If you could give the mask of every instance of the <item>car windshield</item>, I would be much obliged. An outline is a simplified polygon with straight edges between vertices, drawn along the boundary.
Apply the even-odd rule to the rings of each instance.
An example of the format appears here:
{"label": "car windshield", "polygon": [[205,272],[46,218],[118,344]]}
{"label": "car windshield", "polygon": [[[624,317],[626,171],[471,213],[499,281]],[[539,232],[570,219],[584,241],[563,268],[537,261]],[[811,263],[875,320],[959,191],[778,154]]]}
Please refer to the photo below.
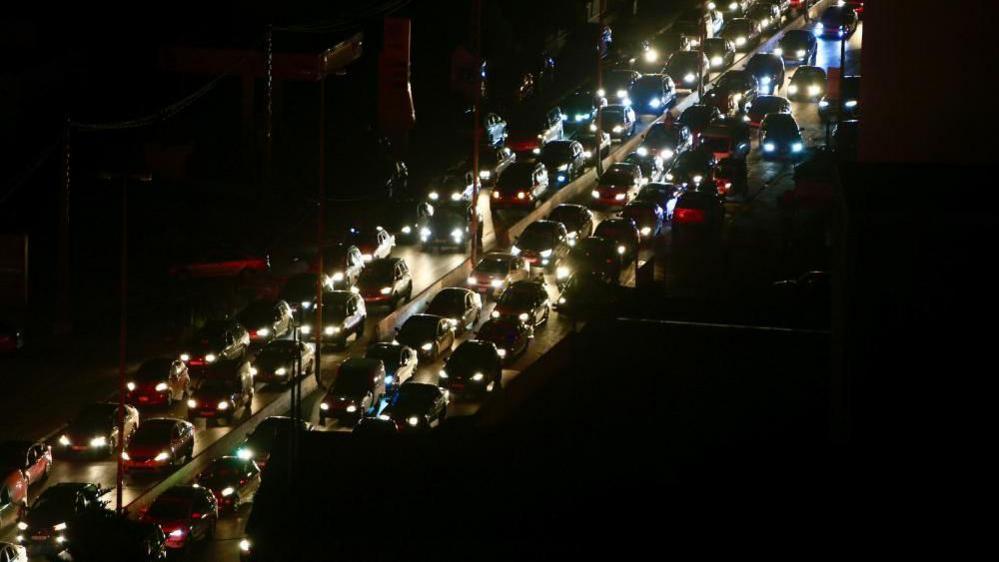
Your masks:
{"label": "car windshield", "polygon": [[442,290],[435,295],[427,309],[429,313],[434,314],[434,311],[449,312],[460,311],[464,309],[465,305],[466,294],[460,290]]}
{"label": "car windshield", "polygon": [[713,113],[712,109],[708,106],[694,106],[684,111],[681,115],[679,121],[692,129],[702,129],[710,123]]}
{"label": "car windshield", "polygon": [[275,340],[267,345],[260,353],[260,357],[280,357],[282,358],[297,355],[299,351],[299,344],[292,340]]}
{"label": "car windshield", "polygon": [[523,232],[516,245],[532,249],[550,249],[554,245],[555,239],[553,230],[549,228],[531,228],[535,225],[532,224]]}
{"label": "car windshield", "polygon": [[636,82],[633,88],[633,94],[637,97],[643,98],[651,96],[662,95],[664,91],[664,87],[662,79],[655,77],[647,77]]}
{"label": "car windshield", "polygon": [[600,112],[601,123],[616,123],[624,121],[625,112],[623,108],[615,107],[608,107],[603,108]]}
{"label": "car windshield", "polygon": [[780,45],[788,47],[806,47],[809,43],[809,38],[814,36],[809,31],[801,30],[790,30],[780,41]]}
{"label": "car windshield", "polygon": [[215,460],[202,474],[202,478],[207,480],[212,479],[232,479],[240,477],[248,470],[245,464],[241,459],[233,457],[229,457]]}
{"label": "car windshield", "polygon": [[135,444],[139,445],[146,444],[151,444],[168,443],[171,437],[172,432],[176,424],[171,420],[146,420],[138,428],[131,439],[130,444]]}
{"label": "car windshield", "polygon": [[603,81],[604,88],[609,92],[619,89],[627,89],[630,85],[634,75],[629,71],[611,71],[604,74]]}
{"label": "car windshield", "polygon": [[611,171],[604,174],[600,179],[600,183],[604,185],[629,185],[634,183],[634,174],[622,171]]}
{"label": "car windshield", "polygon": [[350,369],[341,368],[339,372],[333,388],[333,394],[341,396],[362,396],[372,388],[372,377],[371,372],[366,369]]}
{"label": "car windshield", "polygon": [[844,24],[847,18],[847,8],[837,6],[833,6],[826,9],[822,14],[820,20],[824,26],[832,26],[837,27]]}
{"label": "car windshield", "polygon": [[398,367],[401,359],[401,352],[398,347],[390,345],[376,345],[368,348],[364,357],[371,359],[377,359],[382,361],[387,370],[392,371]]}
{"label": "car windshield", "polygon": [[581,221],[580,214],[576,208],[569,206],[558,206],[548,215],[548,220],[559,222],[567,226],[574,225]]}
{"label": "car windshield", "polygon": [[406,321],[400,331],[398,337],[400,341],[416,343],[423,343],[435,338],[438,326],[438,319],[434,317],[418,316],[414,316]]}
{"label": "car windshield", "polygon": [[476,268],[478,272],[489,274],[506,275],[509,271],[510,262],[509,258],[491,258],[487,257],[480,262]]}
{"label": "car windshield", "polygon": [[482,326],[478,333],[478,338],[484,340],[496,342],[504,342],[513,336],[515,328],[511,321],[503,321],[491,320]]}
{"label": "car windshield", "polygon": [[289,431],[293,427],[293,420],[283,417],[270,417],[261,422],[254,430],[251,436],[255,442],[263,442],[267,440],[273,440],[280,433]]}
{"label": "car windshield", "polygon": [[577,113],[588,113],[592,112],[595,106],[592,94],[585,93],[577,93],[572,95],[561,104],[567,115],[572,116]]}
{"label": "car windshield", "polygon": [[93,426],[108,423],[115,412],[115,407],[112,405],[95,405],[82,410],[74,421],[74,425],[87,426]]}
{"label": "car windshield", "polygon": [[730,20],[725,26],[725,34],[732,36],[740,34],[748,34],[752,28],[750,22],[742,18]]}
{"label": "car windshield", "polygon": [[146,382],[151,381],[158,381],[163,380],[169,375],[173,361],[172,359],[153,359],[142,364],[136,373],[135,378],[140,381]]}
{"label": "car windshield", "polygon": [[844,99],[858,99],[860,95],[860,80],[855,78],[848,77],[841,81],[841,91]]}
{"label": "car windshield", "polygon": [[677,51],[684,47],[684,39],[682,35],[678,33],[672,33],[668,34],[665,34],[654,40],[655,46],[660,49],[666,52],[670,52]]}
{"label": "car windshield", "polygon": [[32,505],[31,512],[34,514],[45,512],[52,513],[63,510],[71,510],[74,504],[78,492],[77,488],[59,486],[55,486],[44,491]]}
{"label": "car windshield", "polygon": [[672,55],[669,60],[668,67],[671,69],[693,70],[693,67],[697,67],[700,63],[702,54],[698,51],[680,51]]}
{"label": "car windshield", "polygon": [[534,170],[534,166],[519,166],[515,164],[507,168],[500,176],[498,183],[499,188],[523,188],[532,185],[532,175]]}
{"label": "car windshield", "polygon": [[302,274],[290,278],[286,283],[283,294],[289,296],[298,297],[292,300],[298,300],[305,298],[314,297],[317,289],[317,275],[313,274]]}
{"label": "car windshield", "polygon": [[788,107],[786,103],[781,98],[769,97],[761,97],[752,103],[751,111],[758,114],[762,114],[784,112]]}
{"label": "car windshield", "polygon": [[182,519],[187,517],[191,513],[193,502],[191,498],[175,497],[171,497],[164,494],[157,498],[149,508],[148,515],[156,518],[175,519]]}
{"label": "car windshield", "polygon": [[629,229],[626,229],[623,224],[616,222],[609,222],[605,221],[599,225],[595,232],[595,236],[612,240],[616,240],[629,234]]}
{"label": "car windshield", "polygon": [[771,55],[756,55],[746,64],[746,70],[755,75],[763,73],[775,73],[779,72],[781,63]]}
{"label": "car windshield", "polygon": [[351,293],[343,291],[334,291],[325,293],[323,299],[323,308],[331,312],[342,312],[346,310],[346,306],[349,300],[351,300]]}
{"label": "car windshield", "polygon": [[404,384],[399,387],[397,402],[405,402],[412,401],[420,403],[428,403],[436,399],[439,392],[436,386],[425,384]]}
{"label": "car windshield", "polygon": [[495,360],[495,352],[486,345],[467,344],[463,344],[456,349],[447,362],[447,367],[452,368],[466,366],[487,366]]}
{"label": "car windshield", "polygon": [[790,116],[778,115],[771,115],[764,121],[764,126],[768,134],[783,136],[795,136],[799,133],[797,124]]}
{"label": "car windshield", "polygon": [[363,283],[370,282],[380,282],[393,279],[395,268],[395,262],[391,260],[375,260],[366,265],[362,272],[358,281]]}
{"label": "car windshield", "polygon": [[499,305],[510,307],[515,309],[529,307],[533,302],[538,293],[535,287],[514,285],[503,292],[498,302]]}
{"label": "car windshield", "polygon": [[676,131],[660,124],[654,125],[656,126],[651,127],[646,136],[644,143],[650,145],[658,147],[667,145],[672,146],[674,145],[676,137]]}
{"label": "car windshield", "polygon": [[800,67],[795,73],[792,80],[814,80],[825,81],[825,73],[820,69],[813,67]]}
{"label": "car windshield", "polygon": [[224,394],[234,392],[238,387],[237,381],[221,378],[213,378],[209,379],[205,379],[198,388],[197,393],[213,395]]}
{"label": "car windshield", "polygon": [[736,71],[731,71],[723,75],[716,88],[716,90],[730,89],[735,90],[746,88],[749,81],[749,75]]}
{"label": "car windshield", "polygon": [[541,159],[547,161],[555,161],[559,160],[564,161],[572,158],[572,145],[568,142],[560,142],[559,141],[547,143],[542,150]]}
{"label": "car windshield", "polygon": [[722,54],[726,52],[727,40],[720,38],[707,38],[704,43],[704,51],[709,54]]}
{"label": "car windshield", "polygon": [[229,327],[229,323],[213,321],[205,324],[200,333],[200,340],[204,343],[216,342],[223,339]]}
{"label": "car windshield", "polygon": [[729,137],[705,137],[702,144],[705,148],[714,152],[728,152],[731,147],[732,139]]}
{"label": "car windshield", "polygon": [[602,260],[613,256],[614,252],[605,242],[598,239],[585,239],[581,241],[572,249],[570,258],[575,259],[593,259]]}
{"label": "car windshield", "polygon": [[252,328],[258,325],[264,325],[273,321],[276,313],[276,303],[265,301],[259,301],[249,305],[240,315],[240,320],[243,324]]}

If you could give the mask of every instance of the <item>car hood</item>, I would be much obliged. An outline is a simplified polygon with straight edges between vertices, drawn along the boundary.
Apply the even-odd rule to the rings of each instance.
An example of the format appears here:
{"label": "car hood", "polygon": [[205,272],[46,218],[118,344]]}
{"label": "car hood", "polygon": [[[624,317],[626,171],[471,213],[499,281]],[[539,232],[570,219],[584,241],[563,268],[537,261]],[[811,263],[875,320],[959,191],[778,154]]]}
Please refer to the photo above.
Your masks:
{"label": "car hood", "polygon": [[84,439],[88,440],[94,437],[101,436],[107,436],[112,430],[112,424],[109,422],[105,423],[95,422],[89,422],[87,423],[71,423],[67,428],[65,433],[74,441]]}
{"label": "car hood", "polygon": [[384,410],[383,414],[397,420],[404,420],[408,417],[413,416],[417,416],[421,417],[427,415],[430,409],[430,404],[424,404],[416,402],[408,402],[404,403],[399,403],[391,405]]}
{"label": "car hood", "polygon": [[29,510],[24,519],[29,527],[29,531],[49,529],[60,523],[66,522],[74,516],[70,508],[54,507],[47,509],[35,509]]}
{"label": "car hood", "polygon": [[161,442],[139,442],[141,443],[130,442],[127,451],[130,457],[134,460],[145,460],[154,457],[160,452],[169,449],[169,443]]}
{"label": "car hood", "polygon": [[191,397],[198,402],[199,406],[206,404],[214,404],[222,400],[231,400],[233,392],[226,391],[206,390],[195,393],[196,394]]}
{"label": "car hood", "polygon": [[200,478],[198,482],[200,486],[207,488],[215,492],[219,492],[227,487],[237,487],[239,483],[239,479],[234,476],[214,475],[210,477]]}
{"label": "car hood", "polygon": [[282,367],[289,369],[291,368],[294,362],[294,357],[279,355],[262,355],[257,359],[256,364],[257,368],[268,371],[272,371]]}

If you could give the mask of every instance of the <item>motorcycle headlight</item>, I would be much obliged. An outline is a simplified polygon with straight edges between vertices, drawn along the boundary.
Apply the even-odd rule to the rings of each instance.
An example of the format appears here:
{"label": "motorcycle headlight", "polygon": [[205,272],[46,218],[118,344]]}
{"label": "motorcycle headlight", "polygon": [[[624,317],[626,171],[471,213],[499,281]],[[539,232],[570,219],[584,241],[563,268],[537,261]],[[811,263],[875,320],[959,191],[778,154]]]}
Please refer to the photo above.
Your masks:
{"label": "motorcycle headlight", "polygon": [[249,552],[251,548],[251,544],[249,540],[245,539],[243,539],[239,541],[239,549],[243,552]]}
{"label": "motorcycle headlight", "polygon": [[522,200],[526,198],[526,193],[522,191],[521,191],[517,193],[517,198]]}
{"label": "motorcycle headlight", "polygon": [[798,58],[802,58],[806,55],[806,51],[804,49],[800,49],[796,51],[796,55]]}
{"label": "motorcycle headlight", "polygon": [[411,234],[412,230],[411,226],[406,225],[401,228],[402,233],[407,235]]}
{"label": "motorcycle headlight", "polygon": [[301,306],[304,310],[309,310],[313,304],[309,301],[302,301],[301,304],[300,302]]}
{"label": "motorcycle headlight", "polygon": [[647,236],[652,233],[651,232],[651,228],[647,226],[641,228],[640,232],[643,236]]}
{"label": "motorcycle headlight", "polygon": [[162,451],[154,457],[154,461],[159,462],[161,462],[167,460],[170,456],[170,454],[166,451]]}
{"label": "motorcycle headlight", "polygon": [[237,449],[237,457],[243,460],[253,459],[254,453],[251,449],[244,447]]}
{"label": "motorcycle headlight", "polygon": [[91,439],[89,443],[91,447],[98,448],[107,446],[107,438],[102,436],[98,436],[100,437],[95,437]]}
{"label": "motorcycle headlight", "polygon": [[566,299],[567,298],[561,297],[558,299],[558,303],[560,304],[564,304],[567,302]]}
{"label": "motorcycle headlight", "polygon": [[447,379],[448,377],[448,375],[445,370],[441,370],[440,372],[439,370],[439,378],[443,379]]}
{"label": "motorcycle headlight", "polygon": [[493,310],[491,313],[491,318],[499,318],[500,316],[500,312],[496,310]]}
{"label": "motorcycle headlight", "polygon": [[52,527],[54,531],[62,531],[67,529],[67,525],[64,521]]}
{"label": "motorcycle headlight", "polygon": [[467,279],[467,284],[470,285],[474,285],[478,282],[477,278],[473,276],[469,276]]}
{"label": "motorcycle headlight", "polygon": [[746,38],[743,36],[741,36],[736,38],[735,43],[738,46],[742,46],[746,44]]}
{"label": "motorcycle headlight", "polygon": [[622,99],[628,97],[627,91],[623,89],[619,89],[616,93],[617,97]]}
{"label": "motorcycle headlight", "polygon": [[456,228],[452,230],[450,234],[452,238],[459,239],[460,241],[461,237],[462,239],[463,233],[461,229]]}
{"label": "motorcycle headlight", "polygon": [[617,248],[617,252],[621,255],[625,254],[626,250],[626,247],[622,245],[619,245]]}
{"label": "motorcycle headlight", "polygon": [[121,454],[121,458],[126,461],[130,460],[130,455],[125,451],[124,450]]}
{"label": "motorcycle headlight", "polygon": [[762,84],[770,84],[772,80],[770,76],[762,76],[760,80],[761,85]]}
{"label": "motorcycle headlight", "polygon": [[535,147],[532,151],[533,154],[537,155],[541,153],[541,149],[539,147]]}
{"label": "motorcycle headlight", "polygon": [[827,100],[820,100],[818,104],[820,106],[819,107],[823,108],[828,107],[829,103]]}
{"label": "motorcycle headlight", "polygon": [[309,335],[311,332],[311,325],[302,325],[300,328],[300,332],[305,335]]}
{"label": "motorcycle headlight", "polygon": [[176,538],[182,537],[185,533],[186,532],[182,529],[177,529],[170,532],[168,536]]}
{"label": "motorcycle headlight", "polygon": [[606,91],[602,88],[599,88],[596,93],[598,97],[603,97],[606,95]]}
{"label": "motorcycle headlight", "polygon": [[597,131],[597,125],[595,124],[591,124],[590,127],[590,131],[594,132]]}
{"label": "motorcycle headlight", "polygon": [[665,159],[669,159],[673,157],[674,153],[673,149],[669,148],[664,148],[660,150],[659,154],[661,158]]}
{"label": "motorcycle headlight", "polygon": [[590,192],[593,198],[598,199],[600,198],[600,193],[598,190],[594,190]]}
{"label": "motorcycle headlight", "polygon": [[333,334],[339,333],[340,329],[339,326],[331,325],[325,327],[324,332],[325,335],[335,335]]}
{"label": "motorcycle headlight", "polygon": [[562,171],[563,172],[568,171],[569,167],[569,164],[561,164],[557,169],[558,171]]}
{"label": "motorcycle headlight", "polygon": [[435,201],[439,199],[439,194],[435,191],[430,191],[432,192],[428,193],[428,198],[431,200]]}
{"label": "motorcycle headlight", "polygon": [[27,530],[29,526],[24,522],[22,521],[17,523],[17,528],[22,531]]}
{"label": "motorcycle headlight", "polygon": [[699,175],[695,175],[692,179],[695,184],[699,184],[703,179],[703,176]]}
{"label": "motorcycle headlight", "polygon": [[127,390],[130,391],[134,391],[136,387],[135,383],[133,382],[128,382],[126,385]]}
{"label": "motorcycle headlight", "polygon": [[615,133],[619,133],[623,131],[623,128],[619,125],[615,125],[612,130]]}
{"label": "motorcycle headlight", "polygon": [[329,404],[325,402],[322,402],[320,405],[320,409],[323,411],[328,411],[329,409]]}
{"label": "motorcycle headlight", "polygon": [[733,2],[729,4],[729,10],[731,11],[735,11],[739,8],[738,3],[734,2]]}
{"label": "motorcycle headlight", "polygon": [[503,348],[499,348],[498,347],[497,352],[500,358],[504,358],[507,354],[507,350]]}
{"label": "motorcycle headlight", "polygon": [[155,391],[160,392],[164,392],[168,390],[168,386],[166,382],[159,382],[155,387]]}
{"label": "motorcycle headlight", "polygon": [[357,411],[357,407],[355,405],[351,404],[352,405],[348,405],[345,410],[349,413],[353,413]]}
{"label": "motorcycle headlight", "polygon": [[817,85],[812,85],[808,86],[808,95],[813,97],[819,95],[821,92],[821,87]]}
{"label": "motorcycle headlight", "polygon": [[591,151],[588,150],[583,152],[583,156],[588,159],[592,157],[593,155],[592,151]]}
{"label": "motorcycle headlight", "polygon": [[338,272],[334,272],[331,278],[332,278],[333,282],[342,282],[345,278],[344,273],[339,271]]}
{"label": "motorcycle headlight", "polygon": [[796,94],[798,91],[798,86],[793,84],[788,86],[788,93],[791,94]]}
{"label": "motorcycle headlight", "polygon": [[481,179],[488,180],[491,176],[491,171],[489,170],[480,170],[479,175]]}
{"label": "motorcycle headlight", "polygon": [[626,196],[624,193],[619,193],[615,195],[615,200],[620,201],[624,200]]}
{"label": "motorcycle headlight", "polygon": [[671,172],[667,172],[665,176],[668,181],[672,181],[674,178],[674,174]]}
{"label": "motorcycle headlight", "polygon": [[503,283],[503,280],[499,279],[493,279],[490,283],[491,287],[496,288],[502,287]]}
{"label": "motorcycle headlight", "polygon": [[849,100],[844,103],[844,107],[849,108],[853,108],[857,106],[858,104],[857,100]]}
{"label": "motorcycle headlight", "polygon": [[181,361],[186,362],[188,362],[190,359],[190,355],[187,353],[182,353],[180,356]]}

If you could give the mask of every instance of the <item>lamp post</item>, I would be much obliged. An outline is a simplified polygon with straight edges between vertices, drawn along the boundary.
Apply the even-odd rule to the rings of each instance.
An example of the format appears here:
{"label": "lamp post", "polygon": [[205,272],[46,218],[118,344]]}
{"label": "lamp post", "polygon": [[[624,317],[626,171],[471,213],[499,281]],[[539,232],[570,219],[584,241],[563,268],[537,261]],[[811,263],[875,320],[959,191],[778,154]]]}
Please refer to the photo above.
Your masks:
{"label": "lamp post", "polygon": [[480,125],[481,82],[482,78],[481,65],[481,0],[473,0],[472,29],[471,38],[476,67],[475,74],[475,88],[473,112],[472,185],[471,241],[470,262],[473,268],[478,260],[478,244],[480,224],[478,218],[478,209],[480,180],[479,159]]}
{"label": "lamp post", "polygon": [[119,344],[119,367],[118,372],[119,378],[117,424],[117,437],[115,445],[116,467],[116,506],[119,514],[124,513],[123,498],[123,479],[124,475],[122,455],[124,451],[125,434],[124,421],[126,385],[127,314],[127,264],[128,216],[127,197],[129,180],[146,183],[151,181],[151,175],[147,174],[125,173],[102,173],[101,178],[108,181],[121,180],[121,198],[120,271],[120,321]]}
{"label": "lamp post", "polygon": [[[603,90],[602,78],[602,64],[604,32],[604,4],[605,0],[598,0],[598,15],[597,46],[596,50],[597,58],[597,79],[596,83],[597,87],[596,92],[599,98],[605,97],[599,93]],[[596,174],[598,177],[603,174],[602,136],[603,132],[602,121],[602,117],[603,105],[599,103],[594,120],[596,124],[595,139],[595,161]]]}

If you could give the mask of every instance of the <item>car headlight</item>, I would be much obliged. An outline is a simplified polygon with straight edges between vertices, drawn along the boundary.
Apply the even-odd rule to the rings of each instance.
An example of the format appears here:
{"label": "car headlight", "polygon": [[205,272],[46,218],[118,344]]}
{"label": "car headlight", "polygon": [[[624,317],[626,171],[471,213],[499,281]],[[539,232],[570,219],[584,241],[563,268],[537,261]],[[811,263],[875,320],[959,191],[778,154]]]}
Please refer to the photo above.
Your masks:
{"label": "car headlight", "polygon": [[619,193],[615,195],[615,200],[620,201],[624,200],[626,196],[624,193]]}
{"label": "car headlight", "polygon": [[597,96],[599,97],[603,97],[606,95],[606,91],[602,88],[599,88],[596,92]]}
{"label": "car headlight", "polygon": [[512,255],[517,256],[521,253],[521,251],[519,247],[515,245],[513,246],[512,246],[510,251]]}
{"label": "car headlight", "polygon": [[333,273],[332,277],[331,277],[334,282],[342,282],[345,278],[344,273],[339,271]]}
{"label": "car headlight", "polygon": [[67,529],[67,525],[64,521],[52,527],[54,531],[62,531]]}
{"label": "car headlight", "polygon": [[498,288],[502,287],[503,283],[503,279],[494,279],[490,281],[490,286],[494,288]]}
{"label": "car headlight", "polygon": [[507,350],[503,348],[499,348],[498,347],[497,352],[500,358],[504,358],[507,354]]}
{"label": "car headlight", "polygon": [[261,337],[267,337],[270,333],[270,329],[265,327],[264,328],[257,329],[256,334]]}
{"label": "car headlight", "polygon": [[570,275],[570,271],[568,267],[563,266],[559,266],[556,270],[556,279],[565,279]]}
{"label": "car headlight", "polygon": [[275,375],[279,376],[283,376],[287,374],[287,369],[284,367],[280,367],[275,370]]}
{"label": "car headlight", "polygon": [[308,301],[302,301],[300,304],[303,309],[306,310],[310,309],[312,305],[312,302]]}
{"label": "car headlight", "polygon": [[362,259],[364,262],[368,262],[372,261],[374,255],[366,253],[362,255]]}
{"label": "car headlight", "polygon": [[648,150],[645,146],[640,146],[636,151],[636,152],[639,156],[644,157],[648,156]]}
{"label": "car headlight", "polygon": [[121,458],[126,461],[130,460],[130,456],[127,451],[123,451],[121,454]]}
{"label": "car headlight", "polygon": [[351,404],[352,405],[348,405],[345,410],[349,413],[353,413],[357,411],[357,407],[355,405]]}
{"label": "car headlight", "polygon": [[98,447],[103,447],[107,445],[107,437],[100,436],[91,439],[89,443],[91,447],[100,448]]}
{"label": "car headlight", "polygon": [[523,322],[525,322],[529,319],[529,315],[526,313],[522,313],[518,315],[518,319]]}
{"label": "car headlight", "polygon": [[222,497],[227,497],[231,495],[236,491],[233,487],[225,487],[221,492]]}
{"label": "car headlight", "polygon": [[475,373],[471,378],[471,380],[477,382],[481,382],[485,378],[483,373]]}
{"label": "car headlight", "polygon": [[197,406],[197,401],[193,399],[189,399],[187,402],[187,406],[190,408],[196,408]]}
{"label": "car headlight", "polygon": [[329,409],[329,404],[325,402],[322,402],[320,405],[320,409],[323,411],[328,411]]}
{"label": "car headlight", "polygon": [[815,29],[817,30],[821,30],[825,27],[824,26],[821,22],[817,22],[815,26]]}
{"label": "car headlight", "polygon": [[594,132],[597,131],[597,125],[595,124],[591,124],[590,127],[590,131]]}
{"label": "car headlight", "polygon": [[615,133],[619,133],[623,131],[623,128],[619,125],[615,125],[612,129],[613,132]]}
{"label": "car headlight", "polygon": [[305,324],[307,325],[302,325],[300,328],[300,332],[305,335],[307,335],[311,333],[311,325]]}
{"label": "car headlight", "polygon": [[598,199],[600,198],[600,193],[598,190],[594,190],[590,192],[593,198]]}
{"label": "car headlight", "polygon": [[618,91],[617,89],[616,95],[618,98],[623,99],[628,97],[628,95],[627,91],[623,89],[619,89]]}
{"label": "car headlight", "polygon": [[474,285],[478,283],[477,277],[473,276],[469,276],[466,281],[468,285]]}
{"label": "car headlight", "polygon": [[439,199],[439,195],[436,191],[432,191],[428,193],[428,198],[431,200],[435,201]]}
{"label": "car headlight", "polygon": [[526,198],[526,193],[522,191],[516,193],[516,195],[518,199],[522,200]]}
{"label": "car headlight", "polygon": [[567,302],[566,299],[567,298],[561,297],[558,300],[558,304],[564,304]]}
{"label": "car headlight", "polygon": [[769,26],[770,22],[771,21],[767,18],[764,18],[761,22],[761,26],[764,27],[765,27]]}
{"label": "car headlight", "polygon": [[216,361],[217,360],[217,356],[212,353],[208,353],[210,354],[206,354],[204,358],[207,363],[212,363]]}
{"label": "car headlight", "polygon": [[182,537],[185,533],[183,529],[177,529],[170,532],[168,536],[176,538]]}
{"label": "car headlight", "polygon": [[247,539],[243,539],[239,541],[239,549],[243,552],[249,552],[251,548],[251,543]]}
{"label": "car headlight", "polygon": [[760,83],[763,84],[767,84],[771,83],[772,80],[770,76],[761,76]]}
{"label": "car headlight", "polygon": [[713,10],[716,8],[716,4],[713,2],[708,2],[707,5],[707,9],[709,10]]}
{"label": "car headlight", "polygon": [[237,450],[237,457],[243,460],[253,459],[254,453],[250,448],[242,447]]}
{"label": "car headlight", "polygon": [[541,153],[541,149],[538,147],[536,147],[532,149],[532,153],[536,155],[540,154]]}
{"label": "car headlight", "polygon": [[221,401],[217,404],[217,409],[220,410],[227,410],[229,407],[229,402],[225,400]]}
{"label": "car headlight", "polygon": [[186,362],[188,362],[190,359],[190,355],[187,353],[182,353],[180,356],[181,361]]}
{"label": "car headlight", "polygon": [[[411,234],[412,230],[411,226],[406,225],[401,228],[402,233],[407,235]],[[488,178],[488,176],[485,177]]]}
{"label": "car headlight", "polygon": [[431,342],[427,342],[421,346],[421,350],[425,351],[429,351],[433,349],[433,345]]}
{"label": "car headlight", "polygon": [[540,252],[540,256],[543,258],[547,258],[551,257],[553,253],[553,249],[548,249]]}
{"label": "car headlight", "polygon": [[699,175],[695,175],[692,177],[692,181],[696,184],[698,184],[703,180],[703,176]]}
{"label": "car headlight", "polygon": [[579,122],[586,120],[589,116],[590,115],[584,114],[575,114],[575,119],[578,123]]}
{"label": "car headlight", "polygon": [[487,180],[491,177],[491,173],[492,174],[490,170],[480,170],[479,175],[481,179]]}
{"label": "car headlight", "polygon": [[340,327],[335,325],[325,326],[324,333],[326,335],[333,335],[340,332]]}
{"label": "car headlight", "polygon": [[499,318],[500,316],[500,312],[497,310],[493,310],[490,315],[492,319],[493,318]]}
{"label": "car headlight", "polygon": [[791,147],[793,152],[799,152],[803,150],[803,143],[799,142],[794,142]]}
{"label": "car headlight", "polygon": [[791,94],[796,94],[798,91],[798,86],[793,84],[788,86],[788,93]]}
{"label": "car headlight", "polygon": [[617,252],[621,255],[625,254],[626,250],[626,247],[622,245],[619,245],[617,248]]}
{"label": "car headlight", "polygon": [[425,227],[420,229],[420,236],[425,239],[429,237],[431,234],[431,229]]}
{"label": "car headlight", "polygon": [[126,385],[127,390],[130,391],[134,391],[136,387],[135,383],[133,382],[128,382]]}
{"label": "car headlight", "polygon": [[452,230],[450,234],[452,238],[459,239],[459,240],[463,237],[463,232],[460,228],[456,228]]}
{"label": "car headlight", "polygon": [[782,56],[783,54],[783,49],[779,47],[773,49],[772,54],[776,55],[777,56]]}
{"label": "car headlight", "polygon": [[849,100],[844,103],[844,107],[849,108],[853,108],[857,106],[858,104],[857,100]]}
{"label": "car headlight", "polygon": [[569,164],[563,164],[559,166],[558,166],[557,170],[563,172],[568,171],[569,169]]}
{"label": "car headlight", "polygon": [[816,85],[810,85],[807,90],[809,96],[816,96],[820,94],[822,90],[820,86]]}
{"label": "car headlight", "polygon": [[495,191],[492,191],[492,197],[495,199],[499,199],[501,198],[501,194],[497,191],[493,190]]}
{"label": "car headlight", "polygon": [[802,58],[806,55],[806,51],[804,49],[800,49],[796,51],[796,55],[798,58]]}
{"label": "car headlight", "polygon": [[720,56],[713,56],[710,61],[711,65],[716,67],[722,65],[724,61],[722,57]]}
{"label": "car headlight", "polygon": [[645,61],[649,63],[653,63],[657,61],[659,57],[658,51],[654,49],[650,49],[644,52],[644,57]]}
{"label": "car headlight", "polygon": [[388,295],[392,292],[392,288],[390,287],[383,287],[379,292],[383,295]]}
{"label": "car headlight", "polygon": [[154,457],[154,461],[159,462],[161,462],[167,460],[170,456],[170,454],[166,451],[162,451]]}
{"label": "car headlight", "polygon": [[22,521],[17,523],[17,528],[22,531],[27,530],[29,526],[24,522]]}
{"label": "car headlight", "polygon": [[415,427],[419,425],[420,421],[420,419],[416,416],[409,416],[411,417],[407,418],[407,422],[410,426]]}
{"label": "car headlight", "polygon": [[592,158],[593,154],[592,151],[587,150],[583,152],[583,156],[587,159]]}
{"label": "car headlight", "polygon": [[155,387],[155,391],[160,392],[164,392],[168,390],[168,386],[166,382],[159,382]]}
{"label": "car headlight", "polygon": [[660,150],[659,154],[661,158],[665,159],[669,159],[673,157],[674,153],[673,149],[669,148],[664,148]]}
{"label": "car headlight", "polygon": [[693,83],[696,79],[696,75],[693,73],[687,73],[684,77],[684,81],[687,83]]}
{"label": "car headlight", "polygon": [[735,11],[739,8],[738,3],[734,2],[733,2],[729,4],[729,10],[731,11]]}
{"label": "car headlight", "polygon": [[443,379],[447,379],[448,377],[448,375],[445,370],[440,370],[439,373],[439,378]]}
{"label": "car headlight", "polygon": [[823,108],[828,107],[829,103],[827,100],[820,100],[818,104],[820,106],[819,107]]}
{"label": "car headlight", "polygon": [[768,152],[772,152],[776,149],[776,145],[772,142],[768,142],[764,144],[764,150]]}
{"label": "car headlight", "polygon": [[641,228],[640,233],[644,236],[648,236],[651,232],[651,228],[647,226]]}
{"label": "car headlight", "polygon": [[736,38],[735,43],[736,46],[741,46],[745,45],[747,39],[743,36],[741,36]]}

